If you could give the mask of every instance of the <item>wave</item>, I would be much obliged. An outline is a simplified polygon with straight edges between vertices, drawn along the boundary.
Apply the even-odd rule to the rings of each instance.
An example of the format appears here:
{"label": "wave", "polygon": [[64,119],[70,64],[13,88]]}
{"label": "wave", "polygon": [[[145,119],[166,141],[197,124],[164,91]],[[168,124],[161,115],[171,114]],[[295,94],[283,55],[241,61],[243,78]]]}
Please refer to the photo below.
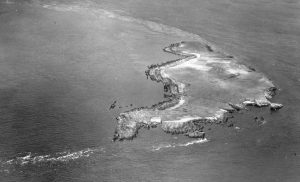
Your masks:
{"label": "wave", "polygon": [[81,158],[89,157],[90,156],[95,153],[99,153],[100,152],[105,153],[105,149],[103,148],[96,148],[94,149],[88,148],[86,149],[74,152],[67,151],[55,153],[56,154],[46,155],[37,155],[30,152],[24,153],[22,156],[11,159],[4,162],[2,162],[2,166],[5,165],[23,165],[40,163],[51,162],[67,162]]}
{"label": "wave", "polygon": [[166,144],[161,144],[154,146],[152,146],[152,151],[157,151],[161,149],[168,148],[182,147],[186,147],[190,145],[205,143],[209,141],[207,138],[203,138],[205,139],[199,139],[191,141],[184,143],[178,143],[168,144],[170,143]]}

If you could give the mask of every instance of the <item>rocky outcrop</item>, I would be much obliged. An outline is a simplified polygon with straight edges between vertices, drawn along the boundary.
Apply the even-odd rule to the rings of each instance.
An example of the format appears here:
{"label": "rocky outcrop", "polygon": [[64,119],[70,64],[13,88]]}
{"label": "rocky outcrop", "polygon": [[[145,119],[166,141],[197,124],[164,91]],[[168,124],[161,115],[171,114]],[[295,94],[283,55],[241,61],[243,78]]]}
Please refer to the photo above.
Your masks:
{"label": "rocky outcrop", "polygon": [[154,81],[162,83],[165,92],[166,100],[152,106],[134,109],[120,114],[117,118],[117,124],[114,136],[114,140],[132,139],[136,136],[140,128],[150,128],[160,126],[164,132],[175,134],[184,134],[189,137],[194,138],[202,138],[206,135],[203,131],[204,125],[208,123],[217,124],[227,123],[228,120],[227,113],[243,110],[250,105],[259,107],[268,106],[273,110],[281,109],[282,105],[273,103],[269,101],[276,93],[276,89],[270,80],[262,74],[239,63],[234,57],[218,51],[215,51],[212,47],[200,42],[183,42],[169,45],[163,51],[182,56],[181,59],[174,60],[159,64],[150,65],[145,72],[147,77]]}
{"label": "rocky outcrop", "polygon": [[281,109],[283,106],[282,104],[275,103],[271,103],[270,105],[270,109],[274,111]]}

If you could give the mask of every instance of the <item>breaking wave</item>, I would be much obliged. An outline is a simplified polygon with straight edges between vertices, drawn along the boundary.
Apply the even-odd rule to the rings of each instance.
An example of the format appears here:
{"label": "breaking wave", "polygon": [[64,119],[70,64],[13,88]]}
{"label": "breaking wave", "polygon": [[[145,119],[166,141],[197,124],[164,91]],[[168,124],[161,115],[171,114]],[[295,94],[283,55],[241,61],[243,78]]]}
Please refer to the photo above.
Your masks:
{"label": "breaking wave", "polygon": [[94,149],[88,148],[86,149],[74,152],[67,151],[55,153],[56,154],[46,155],[36,155],[30,152],[22,154],[18,157],[8,160],[4,162],[1,162],[2,166],[7,165],[23,165],[40,163],[53,162],[66,162],[82,158],[88,157],[95,153],[99,153],[100,152],[105,153],[105,149],[103,148],[96,148]]}
{"label": "breaking wave", "polygon": [[169,144],[161,144],[154,146],[152,146],[152,151],[157,151],[161,149],[168,148],[182,147],[186,147],[187,146],[196,144],[205,143],[209,141],[208,139],[204,138],[205,139],[201,139],[190,141],[186,143],[179,143],[175,144],[177,143]]}

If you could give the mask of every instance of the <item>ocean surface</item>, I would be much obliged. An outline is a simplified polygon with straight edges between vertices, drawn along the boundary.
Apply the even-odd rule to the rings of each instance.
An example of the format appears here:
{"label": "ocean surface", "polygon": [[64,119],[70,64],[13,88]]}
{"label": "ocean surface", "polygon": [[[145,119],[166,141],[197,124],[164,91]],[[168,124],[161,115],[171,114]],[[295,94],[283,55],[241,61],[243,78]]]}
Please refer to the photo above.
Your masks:
{"label": "ocean surface", "polygon": [[[181,181],[226,181],[230,182],[283,181],[293,182],[300,181],[300,91],[300,0],[204,0],[200,1],[158,0],[147,1],[143,0],[56,1],[44,0],[0,0],[0,181],[30,181],[34,182],[49,181]],[[285,106],[277,112],[270,112],[268,108],[257,108],[249,107],[248,111],[237,113],[233,117],[234,127],[215,127],[204,140],[189,139],[183,136],[165,134],[158,128],[140,131],[138,137],[131,141],[112,142],[116,118],[119,113],[133,108],[152,105],[164,99],[162,85],[148,80],[144,72],[148,65],[164,62],[179,57],[162,52],[162,48],[176,42],[192,40],[202,40],[202,38],[228,53],[238,57],[244,63],[265,74],[280,90],[272,101]],[[264,117],[266,122],[263,126],[257,124],[254,117]],[[115,100],[117,106],[113,109],[109,108]]]}

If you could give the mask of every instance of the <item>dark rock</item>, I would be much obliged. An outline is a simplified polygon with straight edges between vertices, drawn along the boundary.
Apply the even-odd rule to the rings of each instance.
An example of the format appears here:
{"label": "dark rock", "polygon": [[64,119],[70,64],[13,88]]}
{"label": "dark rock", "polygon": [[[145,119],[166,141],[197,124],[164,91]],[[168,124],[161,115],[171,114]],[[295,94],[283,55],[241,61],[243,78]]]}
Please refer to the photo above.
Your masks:
{"label": "dark rock", "polygon": [[228,79],[232,79],[237,77],[241,74],[232,74],[230,75],[224,80]]}
{"label": "dark rock", "polygon": [[252,71],[256,71],[256,69],[250,66],[247,67]]}
{"label": "dark rock", "polygon": [[224,117],[223,119],[223,123],[227,123],[229,118],[228,117]]}
{"label": "dark rock", "polygon": [[205,138],[205,132],[197,131],[193,131],[195,132],[191,132],[184,134],[187,136],[191,138],[203,138],[201,139]]}
{"label": "dark rock", "polygon": [[259,117],[255,117],[254,120],[256,121],[258,125],[263,125],[267,122],[264,118],[263,116]]}
{"label": "dark rock", "polygon": [[152,124],[151,122],[150,127],[152,128],[156,128],[157,126],[157,124]]}
{"label": "dark rock", "polygon": [[206,47],[209,52],[213,52],[213,50],[211,46],[207,45],[206,46]]}
{"label": "dark rock", "polygon": [[233,127],[234,125],[235,124],[231,123],[226,126],[230,127]]}
{"label": "dark rock", "polygon": [[265,94],[266,98],[270,99],[274,96],[276,95],[277,88],[275,87],[272,87],[268,88],[265,92]]}
{"label": "dark rock", "polygon": [[110,109],[110,110],[115,108],[116,106],[116,102],[118,101],[114,101],[111,105],[109,109]]}

